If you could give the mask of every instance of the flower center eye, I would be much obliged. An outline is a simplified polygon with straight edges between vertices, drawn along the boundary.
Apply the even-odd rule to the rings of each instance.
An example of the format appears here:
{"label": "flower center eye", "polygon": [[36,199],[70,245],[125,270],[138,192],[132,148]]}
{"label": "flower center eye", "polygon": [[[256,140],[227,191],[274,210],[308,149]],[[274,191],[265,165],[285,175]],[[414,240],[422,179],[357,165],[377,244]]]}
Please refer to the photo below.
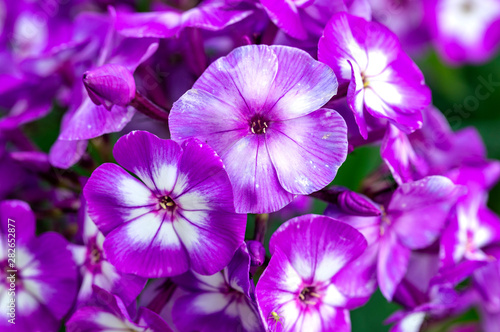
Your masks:
{"label": "flower center eye", "polygon": [[268,121],[260,117],[254,117],[250,122],[250,128],[252,133],[257,134],[265,134],[268,127]]}
{"label": "flower center eye", "polygon": [[472,1],[468,0],[466,0],[462,5],[462,11],[465,13],[469,13],[473,11],[474,7]]}
{"label": "flower center eye", "polygon": [[320,296],[316,291],[315,287],[313,286],[309,286],[303,288],[299,295],[299,299],[304,303],[310,305],[315,305],[317,304],[320,297]]}
{"label": "flower center eye", "polygon": [[168,196],[164,196],[159,199],[159,203],[161,207],[162,208],[166,210],[168,209],[171,210],[176,206],[175,202],[169,197]]}
{"label": "flower center eye", "polygon": [[101,253],[99,249],[95,248],[94,248],[91,253],[90,255],[91,261],[94,264],[96,264],[100,262],[101,260]]}

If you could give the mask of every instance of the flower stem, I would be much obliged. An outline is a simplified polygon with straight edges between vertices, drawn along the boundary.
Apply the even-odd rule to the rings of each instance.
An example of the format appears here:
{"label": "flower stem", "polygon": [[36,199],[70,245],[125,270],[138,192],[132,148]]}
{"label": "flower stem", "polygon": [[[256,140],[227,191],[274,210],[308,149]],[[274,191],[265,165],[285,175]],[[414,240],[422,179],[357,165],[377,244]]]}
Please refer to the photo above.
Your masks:
{"label": "flower stem", "polygon": [[254,240],[263,243],[265,238],[265,235],[267,231],[267,229],[269,218],[269,214],[257,214],[256,217],[255,221],[255,225]]}
{"label": "flower stem", "polygon": [[137,90],[134,99],[130,103],[130,105],[137,109],[137,110],[151,118],[162,121],[168,122],[169,111],[161,108],[143,95]]}

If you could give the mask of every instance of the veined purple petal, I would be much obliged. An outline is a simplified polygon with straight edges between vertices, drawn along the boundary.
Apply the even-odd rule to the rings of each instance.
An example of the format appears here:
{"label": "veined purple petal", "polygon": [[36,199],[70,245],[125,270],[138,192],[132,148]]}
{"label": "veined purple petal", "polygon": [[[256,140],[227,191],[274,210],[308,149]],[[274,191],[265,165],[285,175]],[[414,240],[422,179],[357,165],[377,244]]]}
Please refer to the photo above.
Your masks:
{"label": "veined purple petal", "polygon": [[100,136],[103,134],[108,133],[117,132],[124,128],[126,124],[130,121],[135,113],[135,109],[128,107],[115,106],[111,110],[107,110],[105,106],[98,106],[93,103],[89,97],[86,97],[78,109],[76,109],[67,125],[63,128],[59,137],[60,140],[84,140]]}
{"label": "veined purple petal", "polygon": [[198,273],[208,275],[212,274],[222,269],[232,257],[237,247],[243,243],[243,238],[245,226],[244,220],[242,216],[225,212],[213,211],[182,211],[182,217],[178,218],[174,224],[174,228],[189,255],[192,269]]}
{"label": "veined purple petal", "polygon": [[398,239],[396,234],[394,232],[390,232],[381,239],[380,243],[377,267],[377,277],[379,286],[382,293],[387,299],[391,300],[396,290],[396,288],[403,278],[406,272],[409,262],[411,250],[401,244]]}
{"label": "veined purple petal", "polygon": [[[237,112],[240,112],[245,115],[251,115],[260,110],[264,113],[265,109],[261,110],[265,103],[278,71],[278,60],[277,55],[270,46],[262,45],[255,45],[251,46],[245,46],[237,48],[228,55],[217,60],[209,66],[200,78],[194,84],[193,89],[203,90],[224,101],[235,107]],[[259,85],[254,83],[259,81]]]}
{"label": "veined purple petal", "polygon": [[[269,130],[266,136],[266,145],[281,186],[289,192],[296,194],[307,194],[321,189],[328,185],[335,178],[336,172],[347,156],[347,130],[344,120],[337,112],[326,109],[321,109],[302,117],[275,123]],[[281,135],[275,134],[276,130]],[[330,152],[325,154],[325,149]],[[294,159],[294,163],[289,162]]]}
{"label": "veined purple petal", "polygon": [[259,136],[248,136],[239,140],[228,150],[221,156],[225,162],[226,167],[233,187],[237,212],[262,213],[268,211],[277,211],[292,201],[294,195],[288,192],[280,185],[266,146],[265,137]]}
{"label": "veined purple petal", "polygon": [[461,186],[457,186],[447,178],[440,176],[430,176],[415,182],[403,184],[397,189],[393,196],[388,208],[388,214],[393,215],[394,228],[401,242],[407,247],[413,249],[420,249],[430,245],[437,239],[445,225],[450,210],[455,204],[459,196],[463,195],[465,188]]}
{"label": "veined purple petal", "polygon": [[[339,127],[329,146],[338,149],[327,154],[332,158],[316,163],[318,171],[314,174],[323,176],[319,184],[311,186],[306,184],[299,188],[295,188],[283,180],[277,172],[277,165],[273,166],[271,152],[265,135],[267,130],[270,135],[288,135],[296,142],[309,142],[283,128],[283,132],[273,131],[283,126],[279,121],[296,119],[297,123],[290,121],[290,128],[300,121],[305,122],[299,126],[317,127],[316,120],[323,124],[324,117],[303,117],[315,111],[335,94],[337,87],[335,76],[329,68],[312,59],[307,53],[287,47],[277,46],[253,45],[238,48],[225,57],[214,62],[197,81],[193,88],[174,104],[170,117],[170,129],[174,139],[180,141],[194,136],[211,145],[222,158],[233,186],[236,210],[240,212],[253,213],[273,212],[283,207],[291,201],[295,193],[307,194],[324,186],[332,180],[345,152],[341,136],[345,134],[345,125],[339,116],[333,125]],[[288,153],[301,154],[304,150],[314,150],[319,148],[320,144],[300,147],[299,144],[289,144],[289,148],[296,150]],[[324,129],[321,136],[328,140],[331,130]],[[303,181],[305,174],[303,169],[296,172],[301,176]],[[221,113],[228,121],[219,121]],[[289,167],[280,163],[280,168]],[[324,112],[325,116],[332,113]]]}
{"label": "veined purple petal", "polygon": [[277,57],[278,67],[276,75],[271,89],[267,98],[267,104],[273,106],[269,111],[269,116],[274,119],[284,120],[303,116],[317,110],[327,103],[337,92],[338,85],[337,78],[329,66],[315,60],[308,54],[301,50],[284,46],[272,46],[270,47]]}
{"label": "veined purple petal", "polygon": [[[191,137],[196,137],[202,141],[207,143],[222,155],[238,140],[246,136],[250,133],[249,126],[243,113],[238,111],[234,105],[230,104],[231,99],[221,99],[221,97],[215,96],[205,90],[191,89],[186,92],[174,105],[182,111],[178,112],[172,111],[169,117],[169,126],[172,133],[172,138],[177,141],[182,141]],[[188,127],[183,125],[184,121],[190,124]],[[182,110],[189,108],[189,112],[183,111]],[[225,121],[219,121],[222,117]]]}

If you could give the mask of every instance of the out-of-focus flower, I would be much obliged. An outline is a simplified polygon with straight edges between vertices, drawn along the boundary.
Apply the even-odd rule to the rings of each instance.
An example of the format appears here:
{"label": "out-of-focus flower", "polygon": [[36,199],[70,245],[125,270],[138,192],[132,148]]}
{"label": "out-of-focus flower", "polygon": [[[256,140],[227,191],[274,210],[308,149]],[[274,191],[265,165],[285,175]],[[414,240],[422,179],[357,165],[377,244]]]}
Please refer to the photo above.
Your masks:
{"label": "out-of-focus flower", "polygon": [[237,0],[209,0],[202,1],[199,5],[184,12],[166,6],[162,6],[162,11],[158,11],[145,13],[119,13],[117,17],[116,29],[121,34],[128,37],[144,38],[145,37],[168,38],[176,36],[186,28],[199,28],[205,30],[216,31],[243,20],[254,12],[256,8],[251,1]]}
{"label": "out-of-focus flower", "polygon": [[452,275],[458,280],[465,278],[480,266],[497,259],[484,251],[487,246],[500,241],[500,219],[497,215],[487,208],[486,204],[487,200],[487,195],[483,190],[469,186],[469,192],[458,201],[455,212],[450,219],[450,223],[443,233],[441,240],[441,256],[442,264],[441,273],[445,276]]}
{"label": "out-of-focus flower", "polygon": [[388,299],[392,299],[397,286],[405,275],[409,262],[411,250],[426,248],[435,242],[445,226],[450,210],[464,191],[464,187],[455,185],[447,178],[440,176],[430,176],[421,180],[403,184],[394,192],[390,200],[381,205],[371,202],[366,196],[364,205],[369,203],[380,210],[377,215],[374,210],[371,214],[356,212],[350,207],[346,209],[341,203],[329,206],[325,212],[326,215],[350,224],[363,233],[368,241],[369,247],[363,256],[357,261],[352,263],[349,268],[354,270],[363,269],[376,271],[378,283],[382,293]]}
{"label": "out-of-focus flower", "polygon": [[[362,235],[352,227],[329,217],[310,215],[293,218],[281,226],[273,235],[270,242],[271,260],[259,281],[256,288],[257,299],[270,331],[350,331],[349,310],[356,306],[349,295],[342,292],[341,283],[336,278],[339,272],[350,262],[362,254],[366,247],[366,241]],[[357,274],[351,274],[351,279],[357,278]]]}
{"label": "out-of-focus flower", "polygon": [[[61,126],[61,131],[58,139],[52,147],[50,153],[50,161],[55,167],[68,168],[78,161],[82,156],[87,144],[86,140],[108,133],[120,131],[131,119],[135,112],[133,107],[116,106],[109,109],[103,105],[95,105],[85,89],[84,84],[80,83],[73,86],[71,100],[68,112],[64,115]],[[139,39],[118,37],[114,28],[115,12],[111,7],[108,15],[93,14],[106,22],[102,24],[100,33],[106,37],[101,39],[100,50],[87,65],[86,70],[95,67],[100,67],[106,64],[117,64],[123,67],[131,73],[143,62],[151,56],[156,50],[158,45],[154,39],[147,38]]]}
{"label": "out-of-focus flower", "polygon": [[97,105],[104,105],[109,111],[113,105],[126,106],[131,102],[135,95],[136,89],[134,78],[131,72],[121,65],[113,64],[107,64],[90,71],[85,72],[83,76],[83,82],[90,99]]}
{"label": "out-of-focus flower", "polygon": [[85,306],[78,309],[71,317],[66,324],[66,328],[68,332],[94,332],[117,331],[123,331],[140,332],[144,331],[159,332],[171,332],[170,327],[157,314],[146,308],[141,307],[138,312],[135,319],[132,319],[124,303],[119,297],[108,292],[94,285],[92,297],[91,301]]}
{"label": "out-of-focus flower", "polygon": [[400,184],[406,182],[417,180],[429,175],[446,175],[454,179],[461,173],[463,178],[467,168],[471,171],[477,170],[474,175],[468,178],[483,183],[484,188],[490,188],[500,175],[500,162],[486,160],[486,150],[478,131],[473,128],[466,128],[459,131],[453,132],[443,115],[437,109],[430,107],[423,112],[424,120],[422,128],[409,135],[405,134],[393,126],[389,126],[382,143],[381,156],[389,168],[396,182]]}
{"label": "out-of-focus flower", "polygon": [[79,222],[81,229],[83,245],[73,245],[71,248],[73,256],[79,267],[82,276],[82,280],[77,299],[77,306],[80,307],[87,303],[90,299],[92,294],[92,286],[95,285],[120,297],[126,306],[130,305],[135,300],[146,284],[146,279],[136,275],[120,273],[107,259],[103,248],[104,236],[98,229],[88,214],[87,206],[83,198],[79,213]]}
{"label": "out-of-focus flower", "polygon": [[458,64],[466,62],[478,63],[486,61],[497,51],[500,44],[500,2],[496,0],[433,0],[424,2],[427,4],[426,12],[429,16],[429,23],[432,36],[435,45],[438,51],[445,60],[453,64]]}
{"label": "out-of-focus flower", "polygon": [[335,72],[341,85],[349,83],[347,98],[348,103],[354,113],[361,135],[366,139],[368,135],[367,124],[369,116],[387,120],[408,134],[422,126],[422,110],[430,104],[430,91],[425,84],[423,75],[415,64],[402,49],[397,37],[389,30],[381,24],[364,20],[346,13],[337,13],[332,17],[325,30],[318,47],[318,56],[319,60],[329,65]]}
{"label": "out-of-focus flower", "polygon": [[397,35],[405,51],[411,54],[417,54],[422,52],[424,48],[430,41],[430,36],[426,22],[424,10],[425,6],[424,1],[420,0],[366,0],[370,3],[373,20],[383,24]]}
{"label": "out-of-focus flower", "polygon": [[176,102],[171,110],[169,125],[174,140],[179,141],[194,137],[206,142],[216,150],[223,160],[234,190],[236,211],[248,213],[264,213],[277,211],[292,201],[295,194],[309,194],[326,186],[333,180],[340,165],[344,162],[347,152],[346,125],[341,116],[333,110],[320,109],[336,92],[337,82],[334,74],[328,66],[314,60],[305,52],[288,47],[259,45],[241,47],[213,63],[198,80],[193,87]]}
{"label": "out-of-focus flower", "polygon": [[232,260],[224,270],[213,275],[204,276],[191,272],[172,278],[183,289],[188,293],[175,300],[172,310],[173,322],[180,331],[202,330],[207,332],[228,331],[257,332],[265,331],[254,297],[253,283],[249,280],[250,258],[244,243],[236,252]]}
{"label": "out-of-focus flower", "polygon": [[294,38],[303,40],[307,38],[309,33],[315,34],[319,37],[325,25],[333,13],[346,10],[346,6],[343,0],[303,0],[299,1],[273,0],[260,0],[272,21],[281,29]]}
{"label": "out-of-focus flower", "polygon": [[[54,332],[59,330],[61,320],[68,312],[73,304],[77,290],[77,273],[75,263],[68,248],[68,243],[60,234],[49,232],[35,238],[35,217],[28,204],[22,201],[11,200],[0,203],[1,236],[0,241],[0,272],[3,282],[0,291],[1,314],[0,327],[3,330],[24,332],[29,331],[41,331]],[[14,316],[9,315],[9,303],[15,304]],[[8,322],[13,317],[15,324]],[[11,301],[15,293],[15,302]]]}
{"label": "out-of-focus flower", "polygon": [[223,269],[231,259],[236,249],[242,244],[245,231],[246,217],[235,213],[231,185],[220,158],[209,146],[195,139],[189,140],[180,145],[170,140],[163,140],[147,132],[135,131],[121,138],[115,145],[113,154],[118,163],[138,176],[140,181],[115,164],[104,164],[96,169],[83,190],[89,207],[89,214],[105,237],[103,246],[109,261],[120,271],[147,277],[157,277],[178,275],[191,269],[200,274],[212,274]]}

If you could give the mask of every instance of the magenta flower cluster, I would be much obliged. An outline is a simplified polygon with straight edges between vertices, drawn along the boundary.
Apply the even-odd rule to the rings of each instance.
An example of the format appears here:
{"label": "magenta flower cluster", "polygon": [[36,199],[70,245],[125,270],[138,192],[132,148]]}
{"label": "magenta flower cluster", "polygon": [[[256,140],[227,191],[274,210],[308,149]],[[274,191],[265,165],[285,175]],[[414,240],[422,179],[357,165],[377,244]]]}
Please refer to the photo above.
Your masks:
{"label": "magenta flower cluster", "polygon": [[[274,331],[351,332],[350,311],[365,305],[376,291],[402,308],[387,319],[393,332],[417,332],[430,323],[449,322],[474,307],[481,319],[454,327],[455,331],[500,332],[500,219],[488,206],[488,193],[500,178],[500,162],[488,159],[485,146],[474,127],[453,131],[440,111],[432,105],[431,91],[413,57],[431,44],[444,62],[455,65],[486,62],[500,47],[500,2],[496,0],[271,0],[137,1],[78,0],[74,1],[0,1],[0,285],[0,331],[29,332],[153,331],[254,332]],[[361,146],[377,146],[382,163],[358,191],[332,184],[347,158]],[[43,123],[43,139],[50,141],[45,153],[29,133],[32,123]],[[389,18],[397,1],[397,15]]]}

